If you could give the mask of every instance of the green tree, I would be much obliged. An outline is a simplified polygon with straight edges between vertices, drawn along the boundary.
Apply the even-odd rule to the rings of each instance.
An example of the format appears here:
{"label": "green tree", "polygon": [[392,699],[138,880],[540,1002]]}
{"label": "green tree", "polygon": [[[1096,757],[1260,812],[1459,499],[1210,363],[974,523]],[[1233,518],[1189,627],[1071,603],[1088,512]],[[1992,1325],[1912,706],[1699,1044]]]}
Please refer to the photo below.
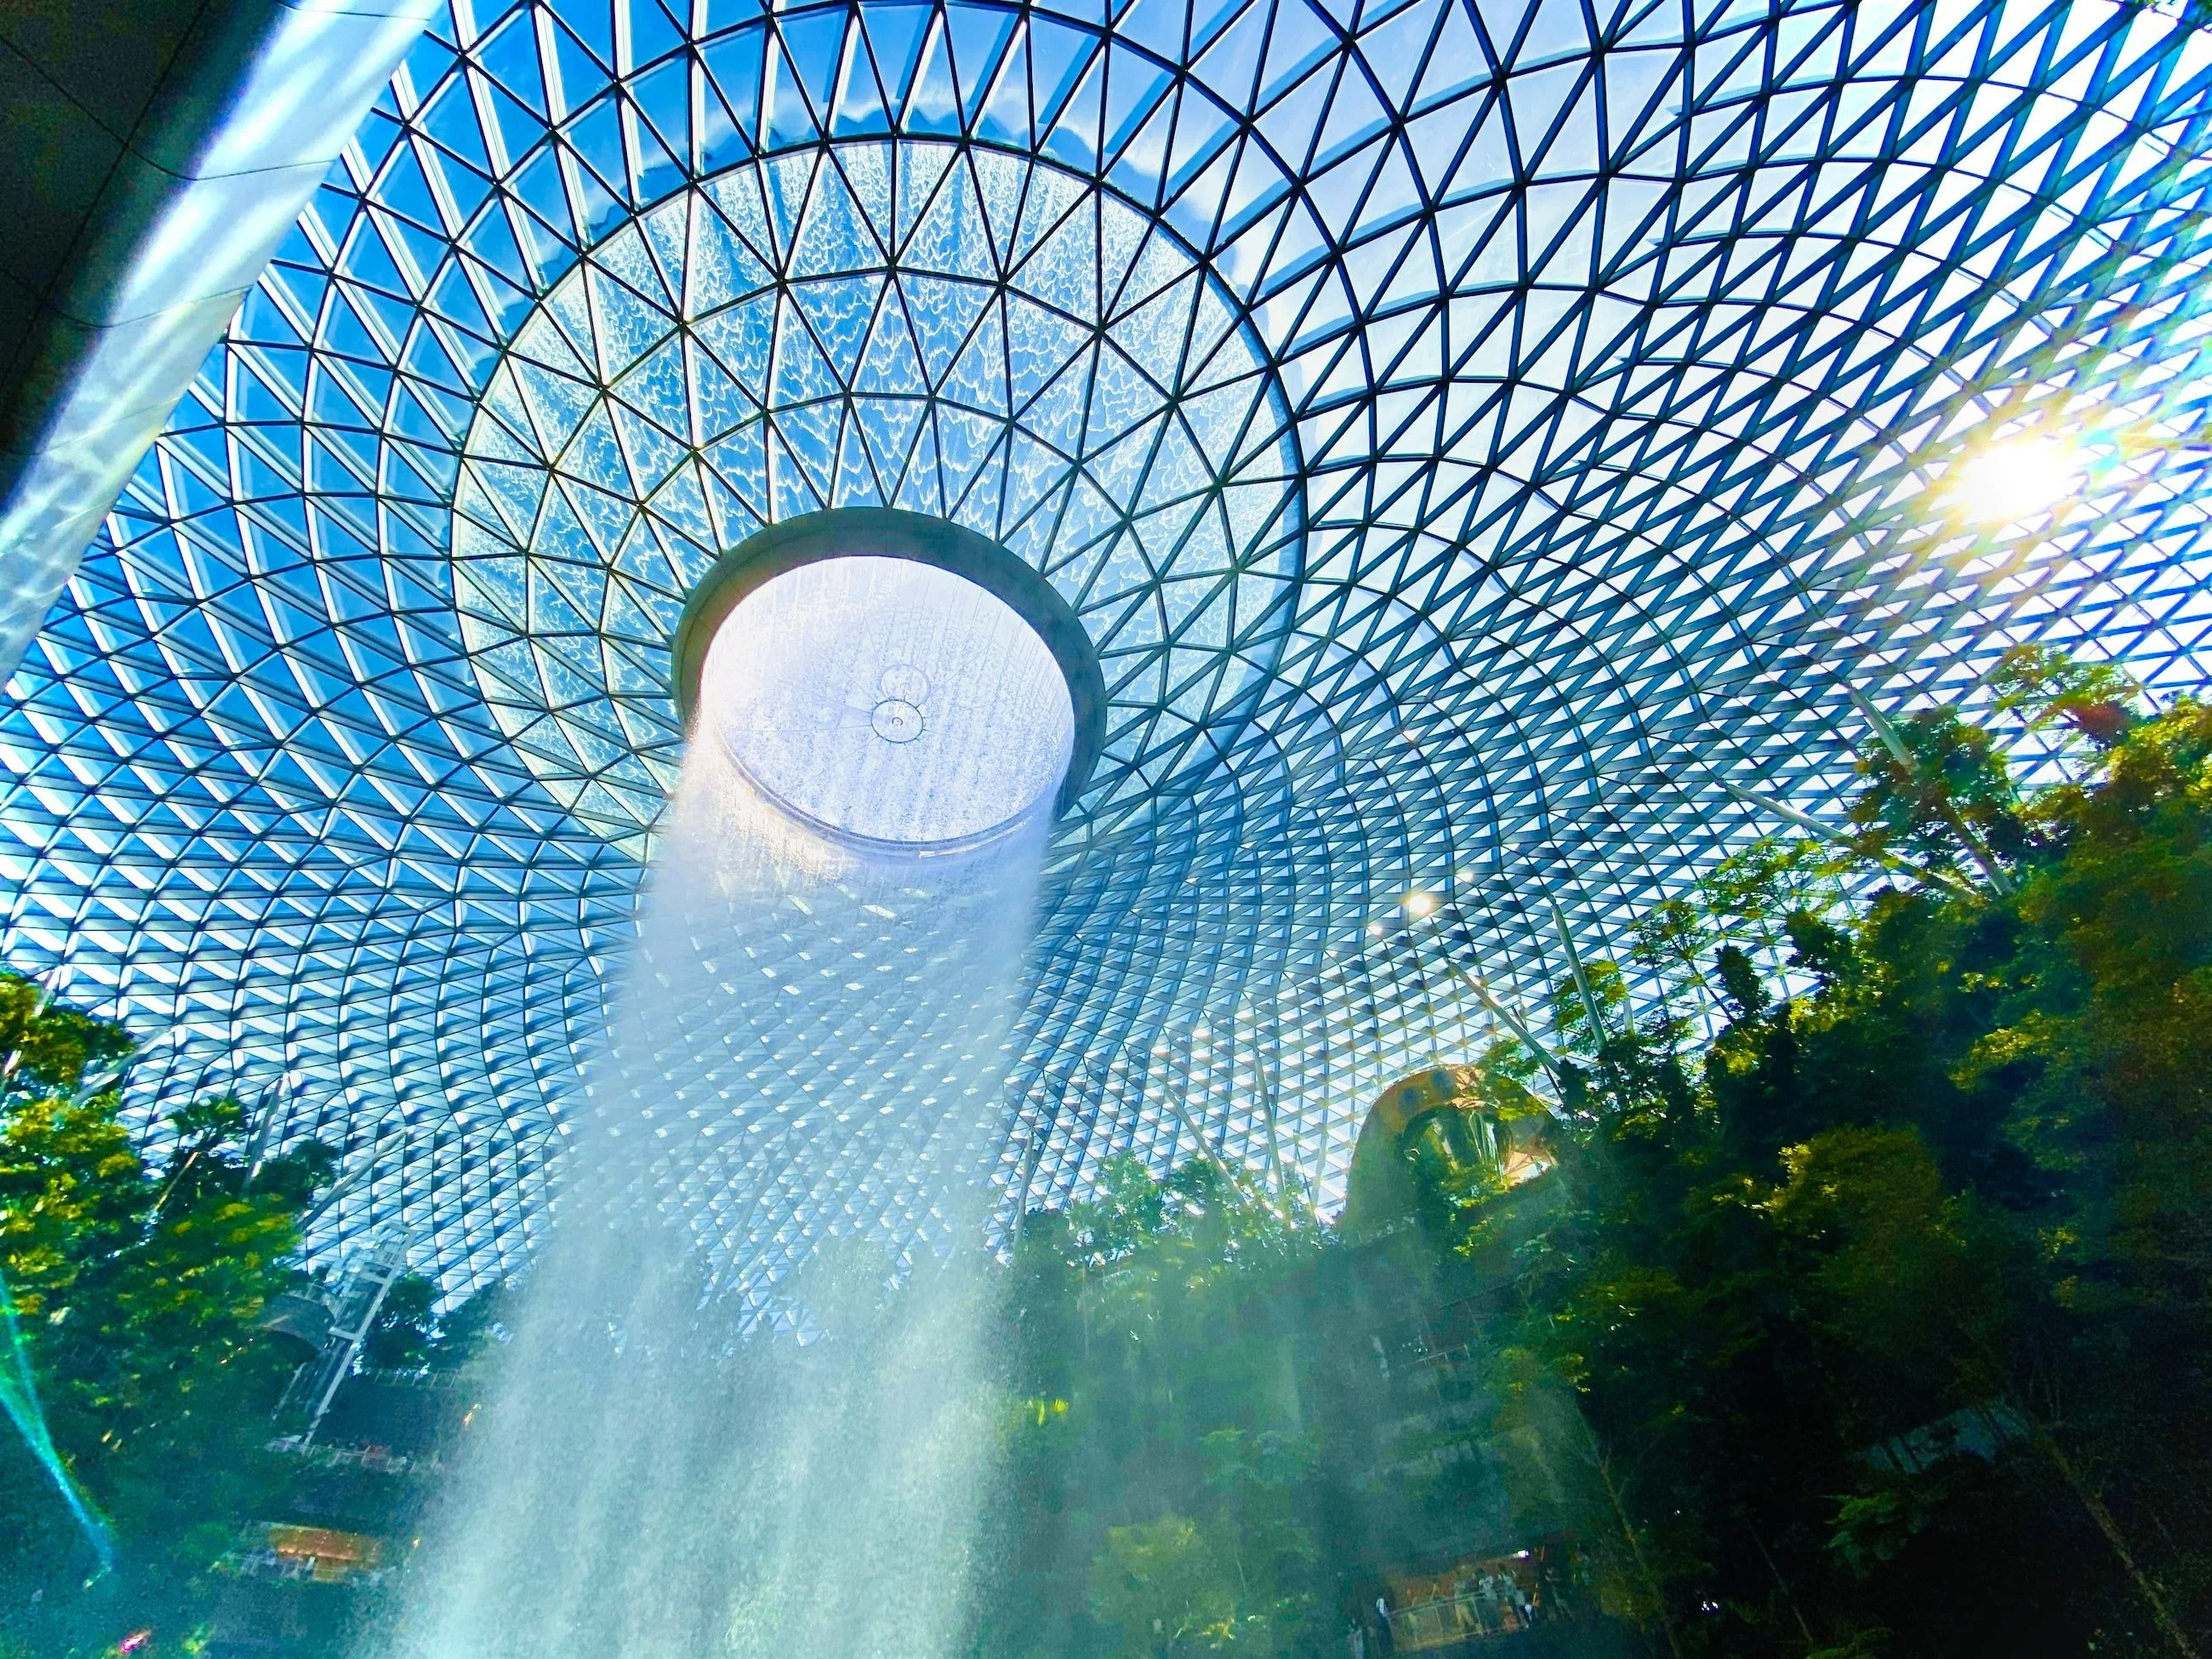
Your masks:
{"label": "green tree", "polygon": [[1297,1382],[1291,1346],[1279,1318],[1281,1294],[1313,1266],[1322,1243],[1304,1207],[1284,1205],[1210,1159],[1200,1158],[1158,1179],[1132,1158],[1109,1163],[1089,1200],[1025,1217],[1008,1275],[1006,1475],[993,1528],[1004,1557],[985,1593],[978,1640],[983,1652],[1058,1655],[1293,1650],[1321,1598],[1310,1510],[1315,1491],[1314,1446],[1297,1431]]}
{"label": "green tree", "polygon": [[1317,1467],[1318,1448],[1312,1435],[1226,1427],[1207,1433],[1201,1441],[1208,1486],[1216,1496],[1215,1553],[1230,1569],[1235,1599],[1234,1645],[1271,1655],[1285,1651],[1309,1628],[1317,1607],[1314,1573],[1318,1554],[1314,1536],[1302,1510]]}
{"label": "green tree", "polygon": [[410,1371],[428,1369],[438,1351],[437,1285],[419,1274],[405,1273],[395,1279],[389,1288],[363,1346],[362,1363],[372,1369]]}
{"label": "green tree", "polygon": [[2002,665],[2002,708],[2070,757],[2063,781],[2022,795],[1992,733],[1943,708],[1881,729],[1856,808],[1857,865],[1812,848],[1757,847],[1709,884],[1703,913],[1677,904],[1641,930],[1638,961],[1674,988],[1710,994],[1721,1027],[1701,1053],[1669,1012],[1631,1021],[1607,963],[1583,963],[1557,996],[1564,1203],[1519,1257],[1498,1437],[1526,1504],[1546,1503],[1588,1540],[1612,1600],[1682,1652],[2194,1650],[2212,1606],[2212,1533],[2193,1494],[2212,1472],[2207,1278],[2212,1238],[2212,713],[2189,703],[2142,715],[2120,677],[2029,652]]}
{"label": "green tree", "polygon": [[432,1370],[452,1371],[495,1356],[508,1336],[508,1321],[514,1318],[519,1288],[509,1281],[495,1281],[483,1285],[437,1318],[426,1362]]}
{"label": "green tree", "polygon": [[117,1620],[134,1620],[177,1638],[204,1613],[210,1568],[232,1545],[236,1526],[270,1501],[285,1471],[265,1450],[270,1411],[294,1362],[260,1328],[270,1300],[301,1282],[295,1261],[301,1214],[330,1173],[330,1154],[311,1142],[275,1157],[255,1157],[247,1112],[234,1098],[193,1103],[170,1119],[171,1152],[159,1168],[148,1164],[123,1121],[117,1079],[130,1045],[119,1030],[47,999],[27,980],[0,975],[0,1021],[15,1045],[0,1104],[0,1272],[9,1283],[53,1439],[74,1480],[113,1524],[120,1548],[118,1571],[88,1595],[76,1593],[90,1562],[62,1506],[40,1488],[27,1459],[12,1452],[0,1466],[0,1601],[34,1612],[46,1641],[94,1644]]}
{"label": "green tree", "polygon": [[1111,1528],[1091,1571],[1091,1605],[1098,1618],[1121,1633],[1118,1653],[1137,1659],[1224,1650],[1237,1641],[1237,1613],[1235,1582],[1202,1529],[1190,1517],[1170,1513],[1153,1521]]}

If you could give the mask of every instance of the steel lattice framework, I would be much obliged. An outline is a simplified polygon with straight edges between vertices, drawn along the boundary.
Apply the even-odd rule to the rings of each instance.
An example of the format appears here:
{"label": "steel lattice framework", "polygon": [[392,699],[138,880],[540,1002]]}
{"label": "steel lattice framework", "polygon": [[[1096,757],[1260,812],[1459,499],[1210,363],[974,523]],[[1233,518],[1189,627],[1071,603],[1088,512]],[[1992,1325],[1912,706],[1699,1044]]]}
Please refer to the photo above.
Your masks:
{"label": "steel lattice framework", "polygon": [[[1164,1162],[1206,1142],[1267,1176],[1338,1191],[1361,1114],[1387,1077],[1475,1045],[1486,1023],[1459,970],[1533,998],[1565,968],[1553,903],[1593,953],[1772,820],[1741,791],[1833,815],[1864,728],[1854,702],[1967,696],[1996,651],[2033,637],[2120,658],[2154,688],[2197,686],[2212,544],[2204,526],[2207,41],[2149,9],[2081,3],[1802,4],[1754,0],[1138,0],[1119,13],[964,3],[459,0],[414,52],[210,359],[16,677],[4,715],[6,953],[142,1035],[136,1108],[229,1086],[349,1148],[350,1185],[317,1224],[318,1249],[395,1226],[453,1289],[517,1262],[544,1213],[551,1152],[601,1026],[680,738],[666,689],[667,628],[696,574],[760,523],[828,504],[889,503],[960,520],[1034,562],[1093,630],[1115,704],[1105,759],[1054,843],[1005,1154],[1033,1199],[1069,1193],[1117,1151]],[[1978,445],[2027,428],[2063,432],[2081,474],[2059,509],[1993,531],[1946,507],[1943,477]],[[1406,921],[1408,888],[1441,896],[1436,918]]]}

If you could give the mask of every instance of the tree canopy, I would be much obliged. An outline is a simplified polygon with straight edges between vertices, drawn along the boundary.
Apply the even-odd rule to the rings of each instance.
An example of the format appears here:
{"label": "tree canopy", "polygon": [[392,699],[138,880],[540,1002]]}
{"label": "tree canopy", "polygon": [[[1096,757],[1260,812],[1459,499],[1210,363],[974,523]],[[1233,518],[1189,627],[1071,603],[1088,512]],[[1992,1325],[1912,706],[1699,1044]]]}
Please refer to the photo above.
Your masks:
{"label": "tree canopy", "polygon": [[63,1471],[116,1539],[114,1571],[106,1574],[39,1462],[19,1443],[0,1449],[0,1629],[27,1620],[55,1652],[97,1650],[129,1619],[175,1631],[198,1616],[209,1569],[234,1544],[237,1525],[268,1504],[286,1472],[264,1449],[276,1396],[300,1358],[263,1328],[271,1302],[305,1279],[296,1260],[302,1215],[331,1173],[331,1154],[313,1141],[262,1156],[246,1107],[229,1097],[191,1103],[171,1117],[167,1157],[149,1162],[124,1121],[118,1083],[131,1046],[120,1029],[49,998],[33,981],[0,974],[0,1038],[10,1056],[0,1090],[0,1267],[16,1312],[16,1334]]}
{"label": "tree canopy", "polygon": [[2212,1212],[2212,710],[2189,702],[2143,715],[2115,675],[2023,652],[2006,664],[2002,702],[2057,743],[2041,787],[2021,789],[1990,733],[1941,708],[1888,730],[1867,759],[1848,845],[1764,843],[1717,872],[1705,899],[1645,928],[1646,964],[1717,1001],[1720,1028],[1701,1045],[1682,1020],[1612,1007],[1558,1024],[1569,1111],[1556,1177],[1572,1195],[1516,1265],[1518,1310],[1499,1338],[1513,1392],[1567,1389],[1589,1429],[1583,1463],[1611,1495],[1612,1525],[1592,1529],[1626,1611],[1681,1652],[2194,1651],[2212,1604],[2206,1252]]}

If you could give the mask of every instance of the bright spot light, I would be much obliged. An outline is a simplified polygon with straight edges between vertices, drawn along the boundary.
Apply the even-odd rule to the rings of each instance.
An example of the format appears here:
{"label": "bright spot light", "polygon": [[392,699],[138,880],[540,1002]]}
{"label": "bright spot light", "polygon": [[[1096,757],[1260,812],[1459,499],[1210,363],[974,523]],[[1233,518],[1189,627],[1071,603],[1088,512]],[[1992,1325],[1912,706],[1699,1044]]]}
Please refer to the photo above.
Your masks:
{"label": "bright spot light", "polygon": [[1436,894],[1429,890],[1415,889],[1407,892],[1401,900],[1402,908],[1408,917],[1414,920],[1422,920],[1434,914],[1438,908],[1439,901]]}
{"label": "bright spot light", "polygon": [[2033,438],[1997,444],[1965,460],[1955,468],[1949,495],[1952,503],[1969,519],[1987,525],[2008,524],[2044,514],[2076,489],[2081,481],[2072,446],[2051,438]]}

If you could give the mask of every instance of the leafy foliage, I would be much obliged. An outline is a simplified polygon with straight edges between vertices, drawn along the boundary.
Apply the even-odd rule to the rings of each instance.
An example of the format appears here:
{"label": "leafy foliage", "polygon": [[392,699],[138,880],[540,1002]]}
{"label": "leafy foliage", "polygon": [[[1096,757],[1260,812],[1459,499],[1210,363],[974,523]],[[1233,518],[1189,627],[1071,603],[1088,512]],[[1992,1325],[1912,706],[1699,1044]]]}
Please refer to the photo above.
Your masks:
{"label": "leafy foliage", "polygon": [[994,1582],[986,1584],[979,1637],[984,1653],[1142,1656],[1287,1651],[1310,1623],[1315,1600],[1315,1448],[1296,1431],[1297,1401],[1270,1302],[1315,1261],[1322,1235],[1304,1210],[1279,1206],[1209,1161],[1194,1161],[1159,1182],[1132,1159],[1110,1165],[1090,1201],[1028,1217],[1009,1273],[1009,1390],[1021,1404],[1009,1413],[1005,1494],[992,1529],[1003,1546]]}
{"label": "leafy foliage", "polygon": [[64,1510],[17,1447],[0,1457],[0,1600],[32,1614],[58,1650],[128,1617],[181,1636],[204,1603],[207,1570],[232,1545],[235,1526],[270,1500],[284,1473],[262,1447],[270,1436],[269,1412],[299,1355],[284,1351],[261,1328],[270,1302],[301,1280],[295,1261],[302,1212],[330,1174],[331,1154],[311,1142],[275,1157],[254,1157],[246,1111],[234,1098],[197,1103],[174,1115],[167,1163],[149,1166],[122,1120],[115,1081],[131,1046],[118,1029],[47,999],[30,981],[0,975],[0,1025],[15,1045],[0,1104],[0,1273],[11,1287],[52,1437],[76,1480],[113,1524],[123,1551],[117,1576],[76,1594],[94,1564]]}
{"label": "leafy foliage", "polygon": [[[1551,1483],[1598,1559],[1609,1603],[1680,1652],[2194,1651],[2212,1611],[2212,1531],[2199,1496],[2212,1467],[2207,1282],[2212,1232],[2212,711],[2188,702],[2142,717],[2117,674],[2016,652],[1999,678],[2004,709],[2074,744],[2067,776],[2024,797],[1990,732],[1942,708],[1891,727],[1867,760],[1846,857],[1803,845],[1756,848],[1711,883],[1711,908],[1656,915],[1638,940],[1643,961],[1711,993],[1723,1024],[1700,1053],[1679,1021],[1590,1020],[1579,982],[1561,981],[1556,1013],[1568,1126],[1558,1177],[1567,1200],[1517,1257],[1518,1311],[1501,1330],[1499,1449],[1565,1473]],[[1838,878],[1867,895],[1844,906]]]}
{"label": "leafy foliage", "polygon": [[1170,1512],[1153,1521],[1109,1528],[1104,1547],[1092,1561],[1090,1575],[1091,1607],[1105,1622],[1121,1632],[1121,1652],[1133,1655],[1173,1655],[1222,1650],[1233,1644],[1238,1623],[1237,1601],[1218,1553],[1199,1526],[1188,1517]]}

